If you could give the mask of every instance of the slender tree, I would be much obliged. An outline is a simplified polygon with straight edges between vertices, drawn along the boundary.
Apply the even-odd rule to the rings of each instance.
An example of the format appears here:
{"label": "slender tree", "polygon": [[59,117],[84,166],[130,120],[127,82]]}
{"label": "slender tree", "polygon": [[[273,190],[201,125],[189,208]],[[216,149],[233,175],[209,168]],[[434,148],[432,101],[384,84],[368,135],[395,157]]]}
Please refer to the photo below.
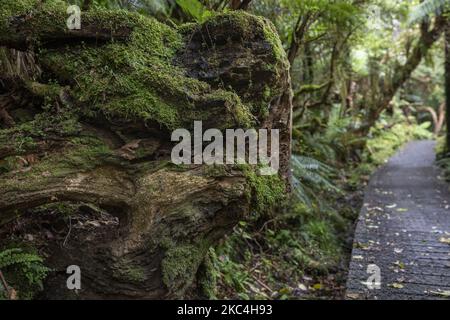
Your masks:
{"label": "slender tree", "polygon": [[447,17],[444,45],[445,45],[445,82],[446,116],[446,122],[447,128],[446,143],[447,153],[450,149],[450,129],[449,131],[450,125],[450,19]]}

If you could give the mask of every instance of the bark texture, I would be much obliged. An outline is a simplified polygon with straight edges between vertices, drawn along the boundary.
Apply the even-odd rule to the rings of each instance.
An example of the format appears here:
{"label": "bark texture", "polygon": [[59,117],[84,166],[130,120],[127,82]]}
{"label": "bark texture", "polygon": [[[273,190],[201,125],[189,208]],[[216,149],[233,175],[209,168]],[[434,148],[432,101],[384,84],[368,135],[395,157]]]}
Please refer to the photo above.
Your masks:
{"label": "bark texture", "polygon": [[[288,60],[273,26],[267,20],[241,12],[220,15],[200,25],[190,24],[176,29],[139,15],[118,11],[89,11],[82,14],[82,30],[66,30],[66,5],[61,1],[20,0],[0,7],[0,46],[18,50],[13,58],[24,65],[22,69],[0,70],[0,237],[3,245],[30,221],[47,231],[33,235],[34,244],[47,258],[47,264],[56,270],[47,280],[45,298],[180,298],[199,286],[196,275],[209,247],[230,231],[238,221],[257,211],[264,211],[279,203],[289,186],[291,96]],[[195,120],[203,120],[203,128],[276,128],[281,130],[281,172],[275,176],[259,176],[252,166],[175,166],[170,161],[171,131],[179,127],[191,129]],[[75,294],[66,290],[67,265],[79,265],[82,271],[82,290]],[[78,205],[77,214],[63,219],[47,212],[59,212],[53,204]]]}

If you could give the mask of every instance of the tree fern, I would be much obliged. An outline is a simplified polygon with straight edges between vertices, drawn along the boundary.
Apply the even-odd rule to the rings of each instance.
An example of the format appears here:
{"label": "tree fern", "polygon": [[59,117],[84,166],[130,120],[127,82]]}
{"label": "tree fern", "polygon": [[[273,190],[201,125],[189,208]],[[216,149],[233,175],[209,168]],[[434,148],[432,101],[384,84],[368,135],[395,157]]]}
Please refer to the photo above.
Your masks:
{"label": "tree fern", "polygon": [[293,179],[294,185],[294,194],[298,200],[310,207],[312,206],[314,202],[320,205],[321,200],[316,194],[321,191],[328,191],[339,192],[339,189],[331,182],[329,177],[333,175],[335,169],[315,159],[308,157],[297,155],[292,156]]}
{"label": "tree fern", "polygon": [[444,12],[445,9],[449,7],[449,0],[426,0],[414,8],[413,8],[409,16],[409,23],[412,24],[422,21],[427,18],[433,15],[439,15]]}
{"label": "tree fern", "polygon": [[36,255],[27,253],[23,253],[21,249],[15,248],[13,249],[8,249],[4,251],[0,252],[0,269],[3,268],[13,265],[20,264],[27,264],[36,263],[34,262],[42,263],[42,258]]}

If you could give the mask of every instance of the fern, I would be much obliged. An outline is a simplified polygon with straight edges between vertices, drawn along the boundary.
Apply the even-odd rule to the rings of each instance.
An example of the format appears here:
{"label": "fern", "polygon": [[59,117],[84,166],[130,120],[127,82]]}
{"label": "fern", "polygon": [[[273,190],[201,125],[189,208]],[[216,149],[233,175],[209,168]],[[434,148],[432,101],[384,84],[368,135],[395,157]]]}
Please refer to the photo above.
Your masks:
{"label": "fern", "polygon": [[433,15],[439,15],[444,12],[444,11],[449,5],[449,0],[426,0],[414,8],[413,8],[410,14],[409,19],[409,23],[412,24],[420,22]]}
{"label": "fern", "polygon": [[312,207],[313,203],[321,205],[323,204],[321,199],[317,195],[318,192],[325,191],[339,192],[340,191],[328,178],[334,174],[334,169],[331,167],[315,159],[308,157],[297,155],[292,156],[293,179],[294,185],[294,194],[298,200],[304,203],[309,207]]}
{"label": "fern", "polygon": [[11,275],[12,283],[19,291],[20,297],[25,299],[32,298],[33,294],[38,290],[43,290],[43,281],[51,270],[43,265],[43,259],[39,256],[35,254],[25,252],[19,248],[11,248],[0,252],[0,269],[4,270],[6,275]]}

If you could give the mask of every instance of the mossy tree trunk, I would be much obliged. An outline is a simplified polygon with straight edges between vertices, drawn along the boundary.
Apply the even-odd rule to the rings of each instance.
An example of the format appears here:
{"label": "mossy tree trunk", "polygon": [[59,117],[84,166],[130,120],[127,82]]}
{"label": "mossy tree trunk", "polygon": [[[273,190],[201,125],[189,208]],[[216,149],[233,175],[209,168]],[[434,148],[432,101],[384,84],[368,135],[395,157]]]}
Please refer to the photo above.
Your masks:
{"label": "mossy tree trunk", "polygon": [[[281,200],[289,184],[291,94],[288,61],[273,26],[267,20],[241,12],[220,15],[200,25],[186,25],[176,29],[162,24],[153,19],[121,11],[90,11],[82,13],[82,30],[66,30],[66,5],[61,1],[22,0],[9,3],[0,9],[0,46],[21,50],[20,54],[32,58],[35,71],[31,76],[3,70],[0,76],[1,109],[4,113],[0,123],[0,229],[35,212],[35,208],[55,203],[81,203],[87,208],[116,217],[118,224],[89,227],[80,223],[68,230],[63,243],[53,243],[42,250],[49,255],[46,262],[57,271],[46,282],[45,297],[68,297],[65,269],[68,265],[80,265],[82,272],[82,290],[77,294],[82,298],[156,298],[185,296],[188,289],[195,287],[197,271],[209,247],[231,230],[235,224],[257,210],[268,210]],[[281,143],[281,171],[277,176],[257,176],[253,167],[191,165],[175,166],[170,161],[172,130],[178,128],[192,129],[194,120],[203,120],[203,128],[257,128],[280,129]]]}

